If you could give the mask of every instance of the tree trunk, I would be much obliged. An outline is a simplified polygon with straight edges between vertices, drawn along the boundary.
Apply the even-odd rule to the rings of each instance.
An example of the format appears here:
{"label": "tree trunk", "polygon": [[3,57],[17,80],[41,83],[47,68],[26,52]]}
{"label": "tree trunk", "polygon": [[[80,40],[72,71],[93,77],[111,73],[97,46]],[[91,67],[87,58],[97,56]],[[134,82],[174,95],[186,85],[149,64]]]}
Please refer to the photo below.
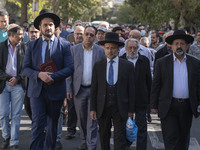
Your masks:
{"label": "tree trunk", "polygon": [[21,0],[21,15],[20,24],[22,25],[24,21],[27,21],[27,6],[29,2],[29,0]]}

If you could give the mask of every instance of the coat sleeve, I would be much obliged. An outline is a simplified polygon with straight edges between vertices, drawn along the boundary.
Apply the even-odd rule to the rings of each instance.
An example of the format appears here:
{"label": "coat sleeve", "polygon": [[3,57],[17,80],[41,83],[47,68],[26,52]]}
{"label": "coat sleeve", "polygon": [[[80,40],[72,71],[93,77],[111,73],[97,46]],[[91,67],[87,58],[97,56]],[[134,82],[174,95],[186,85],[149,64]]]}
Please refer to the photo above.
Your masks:
{"label": "coat sleeve", "polygon": [[135,109],[135,86],[134,75],[134,71],[133,67],[134,68],[133,64],[130,64],[129,67],[129,77],[128,75],[129,79],[128,77],[129,83],[128,81],[129,85],[128,83],[129,88],[128,86],[129,92],[129,102],[128,106],[129,104],[128,109],[129,109],[128,112],[130,113],[134,113]]}
{"label": "coat sleeve", "polygon": [[151,89],[150,102],[150,107],[153,109],[158,109],[158,100],[160,92],[161,86],[161,67],[160,60],[157,60],[155,67],[155,72],[153,78]]}

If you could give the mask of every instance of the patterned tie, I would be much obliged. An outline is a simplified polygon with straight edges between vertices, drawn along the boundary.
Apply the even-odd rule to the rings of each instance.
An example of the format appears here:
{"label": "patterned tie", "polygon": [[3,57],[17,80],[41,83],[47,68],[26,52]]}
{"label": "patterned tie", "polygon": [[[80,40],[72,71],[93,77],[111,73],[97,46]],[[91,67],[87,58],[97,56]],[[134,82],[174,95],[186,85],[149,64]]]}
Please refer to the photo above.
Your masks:
{"label": "patterned tie", "polygon": [[108,81],[109,85],[113,85],[114,83],[114,74],[113,65],[114,61],[112,60],[109,62],[110,64],[108,77]]}
{"label": "patterned tie", "polygon": [[46,63],[49,59],[50,61],[50,40],[44,40],[48,43],[47,44],[45,52],[45,61]]}

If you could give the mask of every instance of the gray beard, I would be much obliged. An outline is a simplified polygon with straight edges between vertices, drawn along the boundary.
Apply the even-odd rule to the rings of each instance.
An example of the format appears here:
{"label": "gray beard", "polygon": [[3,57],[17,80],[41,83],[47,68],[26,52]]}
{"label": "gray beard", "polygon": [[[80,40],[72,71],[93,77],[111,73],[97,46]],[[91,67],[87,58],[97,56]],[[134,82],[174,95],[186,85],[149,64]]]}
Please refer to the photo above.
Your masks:
{"label": "gray beard", "polygon": [[179,52],[175,52],[175,53],[177,56],[181,56],[185,55],[185,52],[183,51]]}

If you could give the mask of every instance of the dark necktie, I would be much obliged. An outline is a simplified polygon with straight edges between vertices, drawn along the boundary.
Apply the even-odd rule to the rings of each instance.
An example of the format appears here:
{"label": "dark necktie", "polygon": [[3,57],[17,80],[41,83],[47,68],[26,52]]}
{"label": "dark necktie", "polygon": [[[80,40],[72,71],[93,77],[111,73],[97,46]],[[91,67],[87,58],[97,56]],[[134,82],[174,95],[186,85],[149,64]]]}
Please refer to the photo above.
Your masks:
{"label": "dark necktie", "polygon": [[49,59],[50,61],[50,40],[44,40],[48,43],[47,44],[45,52],[45,61],[46,63]]}
{"label": "dark necktie", "polygon": [[112,60],[109,62],[110,64],[108,77],[108,81],[109,85],[113,85],[114,83],[114,76],[113,63],[115,61]]}

